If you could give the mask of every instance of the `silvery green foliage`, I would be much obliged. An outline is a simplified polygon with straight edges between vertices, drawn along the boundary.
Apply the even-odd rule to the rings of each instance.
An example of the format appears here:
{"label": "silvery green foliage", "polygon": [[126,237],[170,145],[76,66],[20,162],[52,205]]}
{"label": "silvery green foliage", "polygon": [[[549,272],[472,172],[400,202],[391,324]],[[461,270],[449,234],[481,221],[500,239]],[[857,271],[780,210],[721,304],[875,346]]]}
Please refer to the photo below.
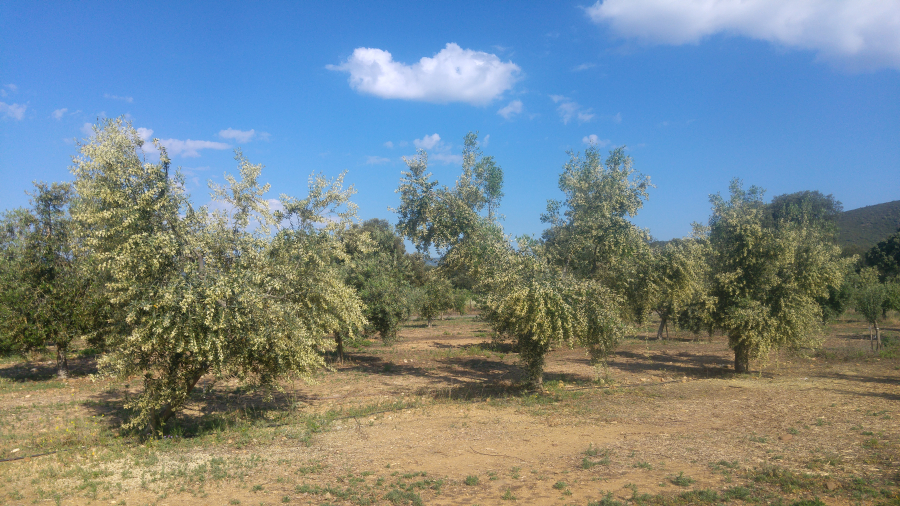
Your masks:
{"label": "silvery green foliage", "polygon": [[739,180],[732,180],[728,201],[718,194],[711,197],[713,208],[709,231],[710,255],[710,296],[714,302],[711,314],[714,326],[728,334],[730,346],[735,350],[735,368],[737,372],[748,372],[750,359],[766,356],[770,351],[782,347],[804,347],[817,345],[816,331],[821,327],[822,311],[817,298],[828,297],[828,286],[839,286],[850,259],[840,259],[840,248],[825,238],[825,230],[799,221],[781,221],[767,227],[762,190],[756,187],[744,190]]}
{"label": "silvery green foliage", "polygon": [[[410,171],[404,173],[398,192],[401,197],[398,230],[425,252],[432,244],[445,250],[440,268],[452,272],[463,272],[475,282],[474,291],[481,301],[482,315],[500,335],[510,335],[517,343],[530,386],[541,389],[544,358],[552,345],[587,346],[596,360],[601,360],[614,348],[627,329],[621,318],[623,302],[620,296],[594,280],[577,277],[546,259],[542,244],[524,239],[515,248],[496,221],[497,217],[490,208],[489,217],[482,216],[479,212],[502,194],[496,182],[488,184],[492,178],[479,176],[478,167],[484,168],[484,175],[492,172],[473,149],[475,138],[467,135],[462,174],[453,189],[438,186],[427,171],[427,153],[421,150],[416,158],[406,160]],[[615,161],[616,168],[627,162]],[[621,169],[631,174],[629,166]]]}
{"label": "silvery green foliage", "polygon": [[[652,284],[650,302],[652,308],[660,318],[660,324],[656,338],[661,338],[668,322],[675,320],[682,314],[692,309],[696,310],[702,307],[702,298],[706,291],[707,266],[706,257],[707,245],[705,240],[690,237],[669,241],[662,249],[652,251],[650,274]],[[698,322],[701,327],[703,322]]]}
{"label": "silvery green foliage", "polygon": [[472,264],[477,265],[478,292],[482,294],[483,315],[498,333],[510,335],[517,344],[528,382],[532,388],[541,390],[545,354],[554,346],[562,345],[587,347],[595,361],[602,361],[613,351],[628,328],[622,320],[622,298],[596,281],[578,278],[547,262],[524,241],[514,249],[498,228],[483,233],[484,240],[478,249],[466,251]]}
{"label": "silvery green foliage", "polygon": [[622,315],[640,323],[650,310],[653,288],[648,233],[630,221],[642,206],[652,185],[648,176],[643,176],[634,169],[632,159],[625,154],[624,148],[613,149],[604,161],[598,148],[592,145],[582,154],[572,152],[559,178],[559,187],[566,197],[562,201],[550,200],[540,220],[550,226],[543,234],[543,254],[553,264],[581,279],[591,279],[621,295],[626,312]]}
{"label": "silvery green foliage", "polygon": [[338,329],[353,331],[365,323],[356,293],[345,285],[334,261],[345,254],[335,234],[346,226],[356,210],[348,201],[353,189],[342,190],[342,180],[310,179],[310,195],[303,201],[282,196],[274,213],[272,203],[262,198],[269,186],[257,183],[262,166],[249,163],[238,151],[239,178],[228,176],[226,186],[213,186],[214,210],[193,207],[185,194],[183,177],[171,167],[164,147],[154,140],[161,162],[148,164],[142,157],[143,140],[127,121],[107,119],[81,147],[72,167],[78,198],[72,209],[84,245],[92,251],[107,280],[105,288],[114,312],[108,323],[113,329],[108,345],[112,351],[101,359],[102,372],[124,378],[140,376],[144,389],[125,406],[134,412],[126,428],[146,427],[157,435],[168,418],[186,403],[189,394],[203,376],[239,378],[257,386],[276,387],[280,375],[308,376],[325,365],[321,354],[334,346],[329,334]]}

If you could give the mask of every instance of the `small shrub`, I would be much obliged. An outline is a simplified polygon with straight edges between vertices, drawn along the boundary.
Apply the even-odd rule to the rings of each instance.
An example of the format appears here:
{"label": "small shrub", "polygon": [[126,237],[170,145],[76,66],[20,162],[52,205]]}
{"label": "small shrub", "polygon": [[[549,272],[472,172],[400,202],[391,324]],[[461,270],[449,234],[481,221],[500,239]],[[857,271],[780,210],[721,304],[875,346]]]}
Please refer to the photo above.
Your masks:
{"label": "small shrub", "polygon": [[475,475],[470,475],[465,478],[465,479],[464,483],[469,486],[475,486],[479,484],[479,477]]}
{"label": "small shrub", "polygon": [[561,490],[565,489],[567,485],[566,484],[566,483],[562,481],[557,481],[553,486],[554,489]]}
{"label": "small shrub", "polygon": [[689,477],[685,476],[681,471],[678,476],[673,477],[670,481],[675,485],[685,487],[689,486],[694,483],[695,480]]}

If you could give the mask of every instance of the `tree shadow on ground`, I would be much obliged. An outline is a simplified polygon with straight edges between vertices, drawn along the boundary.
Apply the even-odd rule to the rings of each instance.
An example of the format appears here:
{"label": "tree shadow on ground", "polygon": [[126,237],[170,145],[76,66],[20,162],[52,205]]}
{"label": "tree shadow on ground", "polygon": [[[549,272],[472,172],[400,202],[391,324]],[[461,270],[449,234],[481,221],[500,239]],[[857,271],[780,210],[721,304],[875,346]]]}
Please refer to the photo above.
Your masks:
{"label": "tree shadow on ground", "polygon": [[[0,368],[0,377],[14,382],[45,381],[58,379],[56,359],[35,361],[27,360],[19,362]],[[98,373],[96,356],[79,357],[77,356],[68,358],[69,369],[68,378],[75,378],[86,377]]]}
{"label": "tree shadow on ground", "polygon": [[[194,390],[184,408],[178,411],[163,430],[166,435],[174,434],[187,438],[220,431],[239,425],[267,423],[276,425],[281,419],[296,414],[298,402],[312,403],[316,397],[295,392],[283,392],[255,389],[243,386],[206,389],[199,387]],[[125,409],[126,396],[125,391],[110,389],[93,395],[84,407],[96,415],[102,415],[110,429],[119,429],[133,414],[133,410]],[[143,430],[121,431],[121,436],[140,436]],[[212,382],[207,380],[203,386],[207,386]]]}
{"label": "tree shadow on ground", "polygon": [[628,351],[617,351],[606,361],[609,367],[635,374],[654,372],[664,372],[698,378],[720,377],[734,374],[733,362],[721,355],[709,354],[701,354],[685,352],[673,353],[659,352],[643,353]]}

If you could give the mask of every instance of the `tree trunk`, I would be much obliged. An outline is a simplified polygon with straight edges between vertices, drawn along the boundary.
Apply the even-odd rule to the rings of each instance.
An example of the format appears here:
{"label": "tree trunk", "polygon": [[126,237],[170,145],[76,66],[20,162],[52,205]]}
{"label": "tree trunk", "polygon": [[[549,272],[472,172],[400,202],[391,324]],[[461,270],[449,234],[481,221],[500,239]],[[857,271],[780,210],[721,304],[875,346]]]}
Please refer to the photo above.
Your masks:
{"label": "tree trunk", "polygon": [[663,339],[662,338],[664,328],[666,331],[666,337],[668,337],[667,332],[667,316],[665,315],[659,315],[661,316],[661,320],[657,333],[657,340]]}
{"label": "tree trunk", "polygon": [[[176,410],[180,408],[184,401],[180,403],[173,403],[165,405],[160,411],[152,416],[148,428],[148,435],[154,437],[159,435],[163,426],[174,414]],[[186,386],[185,401],[199,381],[206,372],[206,368],[201,368],[193,377],[189,378]]]}
{"label": "tree trunk", "polygon": [[877,351],[881,350],[882,346],[880,331],[876,321],[874,325],[875,329],[875,350]]}
{"label": "tree trunk", "polygon": [[527,388],[534,391],[543,392],[543,372],[545,361],[545,355],[549,351],[550,347],[549,343],[543,343],[529,337],[519,338],[519,349],[520,359],[525,367]]}
{"label": "tree trunk", "polygon": [[57,367],[57,376],[62,379],[68,378],[69,370],[67,361],[66,348],[61,348],[59,344],[56,345]]}
{"label": "tree trunk", "polygon": [[873,352],[875,351],[875,342],[873,332],[873,328],[872,324],[870,324],[868,330],[869,330],[870,338],[870,347]]}
{"label": "tree trunk", "polygon": [[744,344],[738,344],[734,346],[735,360],[734,364],[736,373],[749,373],[750,371],[749,365],[750,359],[750,347]]}
{"label": "tree trunk", "polygon": [[336,349],[337,353],[339,362],[343,365],[344,358],[343,335],[339,332],[335,332]]}

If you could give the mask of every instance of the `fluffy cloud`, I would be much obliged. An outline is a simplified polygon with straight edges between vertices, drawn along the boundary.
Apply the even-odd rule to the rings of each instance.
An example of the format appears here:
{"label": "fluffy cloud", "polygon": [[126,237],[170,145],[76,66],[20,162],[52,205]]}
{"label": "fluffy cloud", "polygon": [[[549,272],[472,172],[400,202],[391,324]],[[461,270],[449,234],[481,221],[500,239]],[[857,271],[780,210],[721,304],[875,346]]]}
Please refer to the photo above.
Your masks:
{"label": "fluffy cloud", "polygon": [[421,139],[414,139],[413,144],[419,149],[424,149],[429,150],[433,148],[438,145],[441,141],[441,137],[436,133],[434,134],[425,136]]}
{"label": "fluffy cloud", "polygon": [[573,68],[572,70],[576,72],[587,70],[595,67],[596,65],[592,63],[584,63]]}
{"label": "fluffy cloud", "polygon": [[133,101],[133,97],[112,95],[105,92],[104,97],[105,98],[115,100],[124,101],[128,103],[132,103]]}
{"label": "fluffy cloud", "polygon": [[0,113],[6,118],[10,118],[16,120],[23,120],[25,112],[27,108],[27,104],[8,104],[4,102],[0,102]]}
{"label": "fluffy cloud", "polygon": [[54,119],[59,120],[63,117],[68,110],[67,108],[62,108],[60,109],[54,110],[52,114],[51,115]]}
{"label": "fluffy cloud", "polygon": [[188,158],[200,157],[199,151],[205,149],[224,150],[232,147],[228,144],[219,142],[187,139],[183,140],[173,139],[160,139],[160,143],[165,147],[167,152],[172,156],[180,156]]}
{"label": "fluffy cloud", "polygon": [[356,48],[349,59],[340,65],[327,65],[328,69],[350,73],[349,83],[355,90],[383,98],[413,100],[442,103],[453,102],[462,102],[474,104],[486,104],[512,88],[522,70],[512,62],[502,62],[495,54],[463,49],[453,42],[449,44],[432,58],[424,57],[411,66],[394,60],[390,52],[375,48]]}
{"label": "fluffy cloud", "polygon": [[[81,132],[86,136],[91,136],[94,134],[93,125],[92,123],[86,122],[85,122],[81,128]],[[150,132],[152,133],[152,129]],[[141,130],[140,128],[139,131]]]}
{"label": "fluffy cloud", "polygon": [[675,44],[697,43],[705,37],[720,33],[740,35],[789,47],[815,51],[819,57],[848,68],[869,69],[884,67],[900,69],[900,2],[892,0],[861,0],[825,1],[803,0],[714,0],[673,2],[669,0],[605,0],[587,8],[586,12],[595,23],[608,25],[619,34],[652,43]]}
{"label": "fluffy cloud", "polygon": [[[229,144],[219,142],[187,139],[188,140],[170,139],[159,139],[161,145],[166,148],[167,153],[171,156],[181,156],[187,158],[195,158],[200,156],[200,150],[207,149],[221,150],[232,148]],[[150,141],[154,130],[141,127],[136,129],[140,138],[146,142],[142,148],[146,153],[155,154],[157,151]],[[90,123],[85,123],[85,127],[90,127]]]}
{"label": "fluffy cloud", "polygon": [[441,140],[440,135],[436,133],[431,135],[426,135],[421,139],[415,139],[412,144],[418,149],[424,149],[428,151],[428,156],[430,161],[436,161],[444,164],[457,163],[462,163],[462,156],[450,153],[451,146]]}
{"label": "fluffy cloud", "polygon": [[391,149],[395,146],[394,145],[392,141],[388,141],[384,143],[384,146],[390,149]]}
{"label": "fluffy cloud", "polygon": [[368,156],[367,159],[366,164],[371,165],[375,165],[389,163],[391,160],[388,158],[376,156]]}
{"label": "fluffy cloud", "polygon": [[596,134],[592,134],[588,136],[585,136],[582,140],[583,143],[590,145],[594,145],[598,147],[604,147],[610,145],[611,141],[608,139],[600,139]]}
{"label": "fluffy cloud", "polygon": [[218,133],[219,137],[232,140],[238,143],[245,143],[249,142],[257,136],[255,129],[245,131],[228,128],[229,129],[222,130]]}
{"label": "fluffy cloud", "polygon": [[586,109],[580,106],[579,104],[564,96],[558,95],[551,95],[550,97],[555,103],[559,104],[557,110],[564,124],[567,124],[574,119],[580,124],[587,122],[595,117],[590,108]]}
{"label": "fluffy cloud", "polygon": [[506,106],[496,112],[503,117],[508,120],[514,116],[523,112],[523,103],[519,100],[512,101]]}

